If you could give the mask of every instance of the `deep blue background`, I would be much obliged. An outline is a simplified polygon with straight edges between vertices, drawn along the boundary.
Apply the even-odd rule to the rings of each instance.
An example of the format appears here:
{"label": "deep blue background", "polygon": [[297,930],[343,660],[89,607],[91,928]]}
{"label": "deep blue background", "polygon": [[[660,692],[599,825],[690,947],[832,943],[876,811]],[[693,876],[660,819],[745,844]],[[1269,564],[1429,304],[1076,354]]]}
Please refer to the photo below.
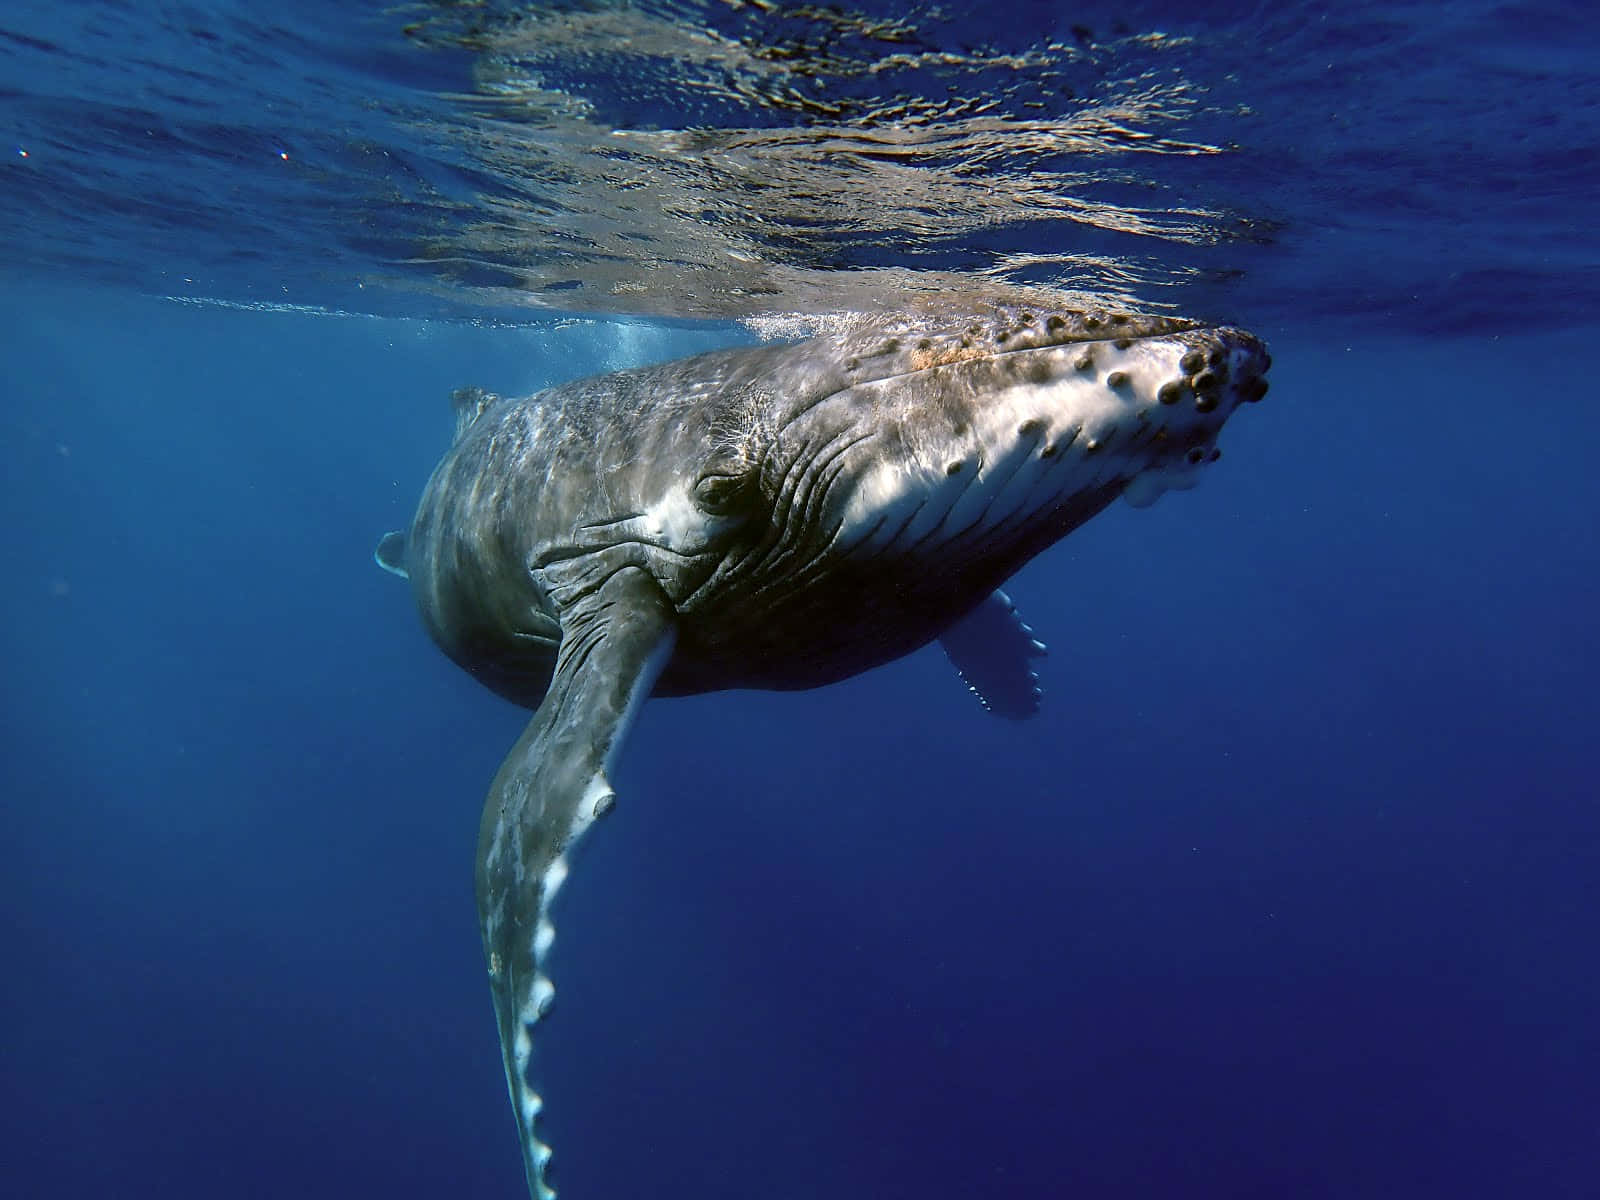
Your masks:
{"label": "deep blue background", "polygon": [[[979,712],[936,650],[816,694],[727,694],[648,705],[620,773],[618,814],[590,839],[557,909],[557,1011],[539,1051],[558,1183],[569,1198],[1253,1197],[1592,1196],[1600,1186],[1600,995],[1594,613],[1600,610],[1592,334],[1428,342],[1331,340],[1310,321],[1273,330],[1274,392],[1227,428],[1224,460],[1198,491],[1107,514],[1027,569],[1011,592],[1050,647],[1045,714],[1016,726]],[[584,326],[543,332],[190,308],[111,292],[5,293],[3,726],[0,1156],[7,1195],[35,1197],[514,1197],[522,1187],[471,906],[471,863],[479,800],[522,720],[427,645],[404,587],[370,562],[376,536],[403,523],[448,433],[447,390],[464,383],[522,391],[626,357],[662,357],[732,337]]]}

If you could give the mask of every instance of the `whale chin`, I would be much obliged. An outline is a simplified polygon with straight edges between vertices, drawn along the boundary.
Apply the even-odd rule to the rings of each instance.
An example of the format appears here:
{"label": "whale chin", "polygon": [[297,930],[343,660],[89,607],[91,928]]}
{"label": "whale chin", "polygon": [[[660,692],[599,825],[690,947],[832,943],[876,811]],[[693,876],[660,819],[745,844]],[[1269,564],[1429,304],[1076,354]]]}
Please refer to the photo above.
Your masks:
{"label": "whale chin", "polygon": [[1198,486],[1199,477],[1185,478],[1161,475],[1155,472],[1149,472],[1133,478],[1123,488],[1122,497],[1131,507],[1141,509],[1149,507],[1169,491],[1186,491]]}

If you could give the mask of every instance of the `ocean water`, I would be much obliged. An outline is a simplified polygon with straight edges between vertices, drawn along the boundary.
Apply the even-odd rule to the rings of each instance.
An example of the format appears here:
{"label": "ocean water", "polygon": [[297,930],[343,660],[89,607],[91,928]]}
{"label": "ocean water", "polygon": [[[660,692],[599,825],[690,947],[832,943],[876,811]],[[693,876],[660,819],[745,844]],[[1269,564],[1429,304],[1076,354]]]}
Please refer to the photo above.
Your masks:
{"label": "ocean water", "polygon": [[0,1191],[17,1197],[515,1197],[525,1194],[472,910],[472,853],[483,792],[526,715],[482,690],[427,643],[404,586],[372,565],[375,538],[404,524],[449,435],[448,391],[469,383],[517,394],[583,374],[825,324],[838,312],[972,294],[1136,306],[1246,324],[1272,343],[1272,395],[1231,421],[1205,484],[1142,511],[1116,506],[1027,567],[1007,590],[1049,647],[1041,715],[1013,724],[980,712],[935,648],[820,692],[719,694],[647,704],[618,773],[618,813],[589,837],[557,907],[556,1006],[536,1056],[561,1196],[803,1200],[819,1197],[1588,1197],[1600,1193],[1600,763],[1593,681],[1600,672],[1600,421],[1592,365],[1600,322],[1600,19],[1581,3],[1017,5],[973,15],[955,6],[707,3],[335,6],[13,3],[0,16],[0,346],[4,353],[4,793],[0,823]]}

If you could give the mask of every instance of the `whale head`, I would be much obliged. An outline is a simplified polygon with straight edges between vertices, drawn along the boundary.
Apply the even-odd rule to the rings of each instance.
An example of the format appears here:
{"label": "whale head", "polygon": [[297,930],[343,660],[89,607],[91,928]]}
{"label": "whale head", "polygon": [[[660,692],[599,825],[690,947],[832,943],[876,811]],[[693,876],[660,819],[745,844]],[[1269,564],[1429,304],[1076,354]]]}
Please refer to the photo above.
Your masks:
{"label": "whale head", "polygon": [[1241,330],[1165,318],[1003,309],[955,327],[889,327],[849,335],[812,351],[830,356],[839,375],[781,413],[763,465],[770,502],[807,514],[807,535],[834,552],[911,552],[920,545],[996,536],[1010,526],[1046,519],[1052,511],[1088,494],[1119,496],[1145,507],[1166,491],[1191,488],[1218,457],[1217,435],[1237,408],[1266,394],[1269,358],[1260,340]]}
{"label": "whale head", "polygon": [[[1141,508],[1168,491],[1193,487],[1218,459],[1217,435],[1239,406],[1263,398],[1270,359],[1261,341],[1245,331],[1165,317],[995,308],[945,321],[903,318],[797,344],[761,364],[746,388],[731,388],[716,449],[692,486],[703,510],[760,514],[724,549],[721,567],[693,599],[714,614],[715,639],[737,642],[745,663],[781,654],[774,637],[803,640],[807,625],[857,631],[856,643],[880,646],[884,662],[934,635],[1034,556],[1120,497]],[[845,656],[833,671],[820,658],[812,684],[861,668],[860,657]]]}

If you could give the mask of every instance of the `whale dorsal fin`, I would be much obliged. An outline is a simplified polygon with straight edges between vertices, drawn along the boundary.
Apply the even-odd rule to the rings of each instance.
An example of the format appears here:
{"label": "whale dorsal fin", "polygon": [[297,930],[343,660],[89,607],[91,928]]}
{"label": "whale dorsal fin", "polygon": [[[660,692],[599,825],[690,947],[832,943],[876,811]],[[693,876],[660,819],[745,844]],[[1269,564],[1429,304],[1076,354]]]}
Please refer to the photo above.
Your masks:
{"label": "whale dorsal fin", "polygon": [[374,551],[374,561],[383,569],[402,578],[410,578],[405,562],[407,535],[405,531],[391,531],[382,536]]}
{"label": "whale dorsal fin", "polygon": [[1009,596],[997,589],[966,615],[944,631],[940,640],[948,658],[985,709],[999,716],[1020,720],[1035,715],[1039,709],[1041,690],[1030,660],[1045,656],[1046,646],[1034,638],[1032,629],[1022,622]]}
{"label": "whale dorsal fin", "polygon": [[544,1176],[550,1150],[536,1138],[535,1122],[542,1105],[527,1076],[533,1026],[545,1015],[554,993],[543,966],[554,937],[548,906],[567,874],[568,850],[594,819],[610,810],[615,798],[607,777],[639,706],[649,694],[675,643],[674,613],[661,589],[645,570],[631,565],[616,566],[603,551],[563,562],[540,574],[560,612],[561,638],[553,678],[540,707],[501,766],[488,795],[480,828],[477,871],[478,910],[509,1089],[519,1127],[529,1188],[535,1200],[550,1200],[554,1195]]}
{"label": "whale dorsal fin", "polygon": [[477,387],[463,387],[453,391],[451,395],[452,407],[455,419],[454,441],[459,441],[479,417],[492,405],[502,398],[497,394]]}

